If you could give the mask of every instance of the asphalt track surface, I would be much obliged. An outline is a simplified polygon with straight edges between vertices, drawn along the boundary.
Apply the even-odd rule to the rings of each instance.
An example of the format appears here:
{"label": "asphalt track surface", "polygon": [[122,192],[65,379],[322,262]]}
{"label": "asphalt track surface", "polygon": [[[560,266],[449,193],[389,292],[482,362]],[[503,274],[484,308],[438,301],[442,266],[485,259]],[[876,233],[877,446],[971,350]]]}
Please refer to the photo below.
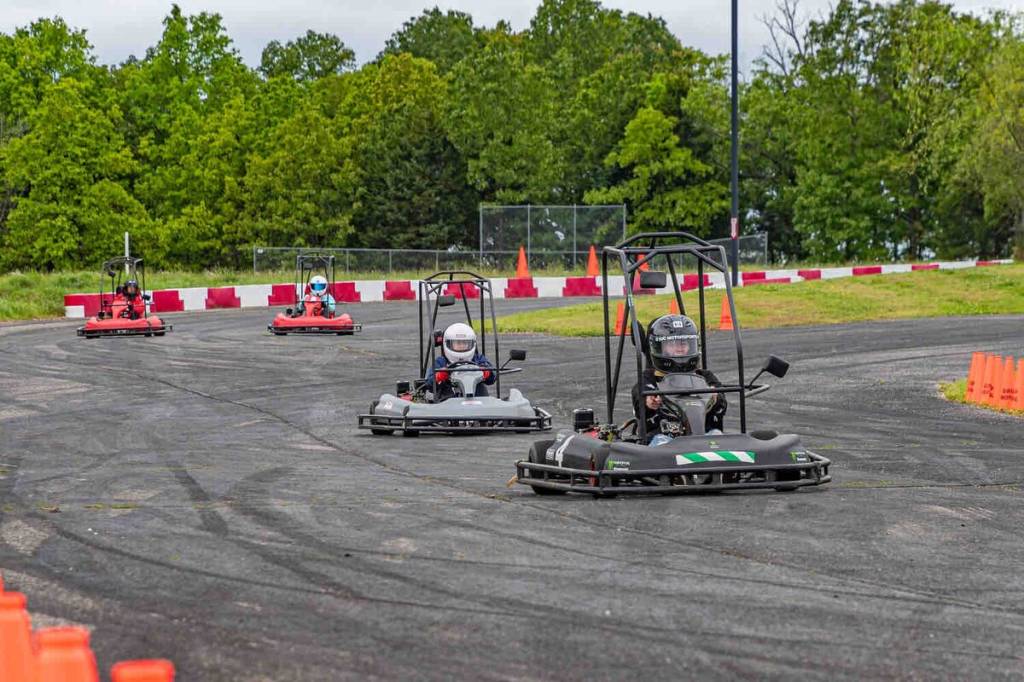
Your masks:
{"label": "asphalt track surface", "polygon": [[[75,623],[90,627],[102,670],[125,658],[169,657],[183,680],[487,679],[1016,678],[1024,675],[1024,509],[1024,421],[944,402],[936,382],[965,374],[971,350],[1021,354],[1022,317],[912,321],[746,332],[744,349],[752,366],[772,351],[792,361],[791,374],[749,405],[750,425],[800,433],[808,447],[833,459],[834,484],[790,493],[762,492],[658,498],[535,497],[525,486],[505,487],[532,435],[377,437],[357,431],[354,416],[397,378],[414,374],[415,305],[367,304],[348,309],[367,326],[360,337],[275,337],[266,334],[267,310],[172,315],[175,331],[161,339],[79,340],[70,322],[0,327],[0,561],[7,589],[26,592],[35,625]],[[573,406],[601,406],[601,341],[507,335],[503,347],[527,349],[526,371],[512,381],[564,427]],[[735,375],[725,335],[714,335],[712,356],[723,379]],[[500,302],[499,311],[545,304]]]}

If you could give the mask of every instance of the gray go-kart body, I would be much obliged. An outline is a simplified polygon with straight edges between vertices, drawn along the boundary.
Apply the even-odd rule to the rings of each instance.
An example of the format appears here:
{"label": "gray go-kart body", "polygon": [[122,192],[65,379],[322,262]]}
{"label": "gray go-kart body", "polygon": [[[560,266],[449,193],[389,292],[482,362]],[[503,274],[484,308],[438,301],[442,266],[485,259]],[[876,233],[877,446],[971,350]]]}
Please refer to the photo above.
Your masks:
{"label": "gray go-kart body", "polygon": [[[359,427],[372,429],[376,432],[399,430],[406,432],[526,431],[550,428],[551,416],[543,410],[532,405],[518,389],[511,389],[506,399],[475,395],[477,385],[483,381],[483,372],[478,369],[474,371],[462,371],[453,374],[452,383],[457,385],[455,396],[436,402],[417,402],[386,393],[372,404],[368,415],[361,415]],[[474,366],[463,365],[460,369],[469,369]]]}
{"label": "gray go-kart body", "polygon": [[[755,383],[764,372],[782,378],[790,365],[772,355],[751,382],[745,381],[742,346],[724,250],[686,233],[652,233],[631,237],[615,247],[604,247],[602,272],[605,325],[605,392],[607,416],[603,423],[596,423],[592,409],[580,408],[573,413],[573,431],[559,433],[555,439],[534,442],[527,459],[516,462],[516,482],[530,486],[538,494],[586,493],[602,496],[636,493],[671,494],[765,488],[786,491],[830,482],[829,460],[806,449],[797,436],[768,430],[746,432],[746,399],[770,388]],[[635,416],[620,426],[613,417],[626,336],[611,332],[608,291],[608,267],[611,260],[622,269],[626,283],[637,279],[641,288],[665,288],[667,280],[665,273],[640,269],[655,258],[663,259],[668,269],[678,309],[686,314],[674,263],[686,255],[697,260],[698,284],[700,368],[708,368],[704,268],[720,272],[725,283],[727,300],[734,323],[738,382],[711,386],[696,371],[667,373],[652,386],[642,370],[650,359],[629,286],[626,290],[625,313],[629,322],[629,339],[634,347],[640,401]],[[729,393],[738,396],[739,431],[706,431],[706,417],[715,407],[714,402]],[[646,398],[662,396],[658,424],[662,435],[672,439],[654,446],[648,444],[656,434],[647,433]],[[613,352],[611,338],[618,337],[618,349]]]}

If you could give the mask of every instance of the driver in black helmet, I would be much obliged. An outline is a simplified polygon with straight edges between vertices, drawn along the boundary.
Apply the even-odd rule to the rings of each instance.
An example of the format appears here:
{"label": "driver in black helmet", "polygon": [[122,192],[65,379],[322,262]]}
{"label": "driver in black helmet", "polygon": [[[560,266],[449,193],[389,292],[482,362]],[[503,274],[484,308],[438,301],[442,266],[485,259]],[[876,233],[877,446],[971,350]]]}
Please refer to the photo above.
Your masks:
{"label": "driver in black helmet", "polygon": [[[722,382],[710,371],[699,367],[700,356],[699,333],[692,319],[684,315],[670,314],[655,319],[648,326],[646,333],[646,343],[648,351],[648,364],[641,383],[632,388],[632,398],[634,413],[638,418],[641,413],[641,385],[643,391],[658,391],[660,382],[667,374],[690,373],[702,377],[709,386],[720,386]],[[645,430],[651,446],[659,445],[671,440],[670,436],[661,433],[661,422],[665,413],[662,409],[664,400],[661,396],[645,396]],[[724,394],[712,394],[712,406],[706,415],[705,432],[711,433],[716,429],[721,432],[727,405]]]}
{"label": "driver in black helmet", "polygon": [[121,293],[126,303],[125,308],[121,315],[129,318],[133,320],[138,319],[140,311],[138,308],[141,307],[140,292],[138,282],[134,279],[129,279],[123,286]]}

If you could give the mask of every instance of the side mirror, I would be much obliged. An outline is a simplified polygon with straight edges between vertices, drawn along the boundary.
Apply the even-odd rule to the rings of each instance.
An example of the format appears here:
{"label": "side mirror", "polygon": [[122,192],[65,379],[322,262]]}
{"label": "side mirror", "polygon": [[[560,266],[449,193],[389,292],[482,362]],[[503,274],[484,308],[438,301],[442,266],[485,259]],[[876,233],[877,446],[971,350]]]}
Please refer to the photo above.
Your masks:
{"label": "side mirror", "polygon": [[444,334],[443,330],[436,330],[436,328],[433,332],[433,343],[435,347],[439,347],[443,345]]}
{"label": "side mirror", "polygon": [[149,301],[151,300],[151,296],[148,294],[143,294],[142,297],[144,300]]}
{"label": "side mirror", "polygon": [[524,361],[527,356],[527,352],[524,350],[510,350],[509,359],[512,361]]}
{"label": "side mirror", "polygon": [[766,372],[778,378],[783,378],[789,370],[789,363],[774,355],[770,355],[766,361],[761,371]]}
{"label": "side mirror", "polygon": [[107,276],[112,278],[115,276],[115,272],[112,270],[108,270],[107,272]]}
{"label": "side mirror", "polygon": [[641,270],[639,280],[640,288],[645,289],[661,289],[666,287],[667,283],[666,273],[662,271],[657,271],[651,270],[645,271]]}
{"label": "side mirror", "polygon": [[455,296],[451,295],[442,295],[437,297],[437,305],[440,307],[449,307],[455,305],[456,301]]}

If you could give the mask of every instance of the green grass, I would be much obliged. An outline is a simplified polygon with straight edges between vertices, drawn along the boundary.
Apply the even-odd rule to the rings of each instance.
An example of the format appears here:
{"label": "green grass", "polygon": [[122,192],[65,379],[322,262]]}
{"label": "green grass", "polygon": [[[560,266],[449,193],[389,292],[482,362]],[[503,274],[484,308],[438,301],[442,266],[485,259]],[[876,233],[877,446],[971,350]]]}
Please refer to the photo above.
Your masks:
{"label": "green grass", "polygon": [[1016,410],[997,407],[967,401],[966,396],[967,379],[960,379],[952,382],[944,383],[939,384],[940,391],[945,398],[951,401],[969,405],[1020,417],[1024,417],[1024,410]]}
{"label": "green grass", "polygon": [[[786,285],[763,285],[741,288],[734,292],[737,314],[743,329],[843,323],[874,320],[995,314],[1024,314],[1024,264],[1009,265],[955,270],[920,271],[912,273],[843,278]],[[599,336],[603,334],[602,304],[595,302],[573,306],[524,312],[502,317],[499,321],[502,331],[544,333],[568,336]],[[641,323],[668,312],[670,295],[636,297]],[[717,327],[723,291],[707,291],[707,307],[710,326]],[[685,292],[684,300],[688,313],[697,320],[697,292]]]}

